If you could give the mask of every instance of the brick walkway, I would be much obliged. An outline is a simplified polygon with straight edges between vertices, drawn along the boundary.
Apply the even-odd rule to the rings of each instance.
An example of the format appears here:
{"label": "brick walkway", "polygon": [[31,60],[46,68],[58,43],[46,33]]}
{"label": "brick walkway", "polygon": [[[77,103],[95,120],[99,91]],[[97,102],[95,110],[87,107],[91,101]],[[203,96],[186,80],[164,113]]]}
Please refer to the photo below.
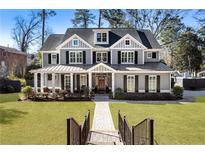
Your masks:
{"label": "brick walkway", "polygon": [[122,144],[122,143],[119,138],[118,131],[116,130],[115,129],[113,122],[111,113],[109,107],[109,101],[108,96],[104,95],[98,95],[100,96],[96,96],[94,101],[95,101],[96,106],[95,107],[94,117],[93,121],[93,125],[91,130],[90,141],[88,141],[92,144]]}

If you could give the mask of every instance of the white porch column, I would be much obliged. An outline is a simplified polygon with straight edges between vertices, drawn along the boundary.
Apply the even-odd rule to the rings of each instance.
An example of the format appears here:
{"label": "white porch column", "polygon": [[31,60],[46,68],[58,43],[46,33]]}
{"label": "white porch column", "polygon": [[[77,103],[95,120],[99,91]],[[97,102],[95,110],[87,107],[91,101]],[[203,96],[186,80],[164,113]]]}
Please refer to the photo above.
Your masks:
{"label": "white porch column", "polygon": [[73,93],[73,81],[74,83],[73,78],[73,73],[70,73],[70,92]]}
{"label": "white porch column", "polygon": [[59,72],[59,89],[62,89],[61,82],[62,84],[61,79],[61,74]]}
{"label": "white porch column", "polygon": [[35,92],[38,92],[38,89],[37,82],[38,84],[37,79],[37,74],[39,73],[34,73],[34,86]]}
{"label": "white porch column", "polygon": [[45,87],[48,87],[48,74],[46,73],[44,74],[45,80]]}
{"label": "white porch column", "polygon": [[89,81],[88,79],[89,85],[89,89],[92,90],[92,73],[90,71],[88,75]]}
{"label": "white porch column", "polygon": [[40,82],[41,88],[41,92],[43,92],[44,82],[44,73],[41,73],[41,84]]}
{"label": "white porch column", "polygon": [[113,96],[114,98],[115,86],[115,73],[112,73],[112,90]]}
{"label": "white porch column", "polygon": [[52,73],[52,92],[55,93],[55,73]]}

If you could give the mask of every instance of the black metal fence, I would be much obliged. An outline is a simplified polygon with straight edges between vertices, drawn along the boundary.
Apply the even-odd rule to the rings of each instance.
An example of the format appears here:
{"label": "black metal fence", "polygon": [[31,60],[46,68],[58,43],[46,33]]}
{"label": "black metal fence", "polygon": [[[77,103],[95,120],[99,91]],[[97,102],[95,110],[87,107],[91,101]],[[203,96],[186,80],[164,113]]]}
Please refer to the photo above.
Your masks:
{"label": "black metal fence", "polygon": [[71,118],[73,117],[67,119],[67,145],[82,145],[86,144],[86,143],[90,129],[90,110],[86,116],[85,115],[85,120],[84,120],[82,128],[77,122],[76,122],[74,118]]}
{"label": "black metal fence", "polygon": [[197,78],[199,79],[183,79],[183,86],[185,90],[196,90],[205,89],[205,79],[201,78]]}
{"label": "black metal fence", "polygon": [[151,119],[146,119],[141,122],[138,124],[134,126],[132,126],[132,130],[128,123],[126,117],[122,118],[122,117],[119,110],[118,115],[118,128],[119,132],[124,144],[127,145],[153,145],[154,143],[154,121]]}

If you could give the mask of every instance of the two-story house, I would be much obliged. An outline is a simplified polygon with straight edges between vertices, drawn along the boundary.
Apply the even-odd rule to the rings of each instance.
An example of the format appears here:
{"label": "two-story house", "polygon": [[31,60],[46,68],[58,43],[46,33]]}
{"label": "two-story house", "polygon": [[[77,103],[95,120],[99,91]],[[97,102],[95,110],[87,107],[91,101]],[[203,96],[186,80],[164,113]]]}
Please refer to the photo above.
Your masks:
{"label": "two-story house", "polygon": [[[38,87],[43,93],[43,88],[46,87],[51,88],[55,93],[55,89],[60,89],[69,90],[71,93],[79,91],[83,85],[88,87],[91,89],[97,89],[97,91],[104,91],[109,88],[114,94],[115,88],[120,88],[127,93],[171,93],[171,76],[172,70],[166,65],[160,61],[160,52],[163,51],[157,41],[149,30],[138,30],[130,28],[100,28],[102,29],[94,28],[68,28],[65,34],[54,34],[50,35],[43,46],[40,50],[42,53],[42,68],[30,71],[34,74],[34,87],[37,91]],[[38,84],[38,72],[40,75],[40,84]]]}

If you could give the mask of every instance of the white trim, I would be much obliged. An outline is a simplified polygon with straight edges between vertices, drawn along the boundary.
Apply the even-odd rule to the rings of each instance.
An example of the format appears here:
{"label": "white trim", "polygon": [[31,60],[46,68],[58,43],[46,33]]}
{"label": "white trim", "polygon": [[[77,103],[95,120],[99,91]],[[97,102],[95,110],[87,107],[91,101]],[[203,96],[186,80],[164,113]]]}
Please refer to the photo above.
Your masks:
{"label": "white trim", "polygon": [[[57,53],[51,53],[51,64],[56,65],[57,65]],[[56,61],[54,61],[53,56],[54,54],[56,57]]]}
{"label": "white trim", "polygon": [[[79,39],[72,39],[72,46],[73,46],[79,46],[79,41],[80,43]],[[77,41],[78,42],[77,45],[74,44],[74,41]]]}
{"label": "white trim", "polygon": [[59,50],[52,50],[50,51],[40,51],[43,53],[56,53],[56,54],[60,52]]}
{"label": "white trim", "polygon": [[142,63],[143,65],[145,60],[144,53],[144,49],[142,52]]}
{"label": "white trim", "polygon": [[112,71],[109,71],[110,72],[114,71],[112,72],[116,72],[117,71],[107,65],[103,63],[100,63],[92,67],[87,70],[89,72],[97,72],[95,71],[91,71],[100,66],[103,66],[108,69]]}
{"label": "white trim", "polygon": [[[135,64],[135,51],[122,51],[120,52],[121,56],[121,64]],[[133,53],[133,62],[126,62],[122,62],[122,53],[124,53],[127,52],[127,59],[126,57],[127,61],[128,61],[128,53]]]}
{"label": "white trim", "polygon": [[[65,45],[74,38],[76,37],[85,44],[91,48],[93,48],[89,43],[84,40],[76,34],[73,35],[66,40],[55,48],[58,50],[61,49],[67,49],[65,48],[61,48]],[[83,49],[85,49],[84,47]]]}
{"label": "white trim", "polygon": [[[96,54],[96,63],[108,63],[108,52],[104,52],[97,51]],[[103,53],[107,54],[106,55],[106,61],[102,61],[102,57]],[[100,52],[100,57],[101,61],[97,61],[97,54],[99,54]]]}
{"label": "white trim", "polygon": [[81,81],[81,77],[85,77],[85,84],[84,84],[87,88],[87,74],[80,74],[80,90],[82,86]]}
{"label": "white trim", "polygon": [[[146,53],[148,54],[146,55],[147,59],[152,59],[152,52],[151,51]],[[151,54],[151,57],[147,55]]]}
{"label": "white trim", "polygon": [[145,90],[138,90],[139,93],[145,93]]}
{"label": "white trim", "polygon": [[[149,93],[156,93],[157,91],[157,75],[149,75],[148,78],[148,89]],[[150,77],[155,77],[155,91],[150,91]]]}
{"label": "white trim", "polygon": [[[113,44],[110,48],[112,49],[119,43],[123,40],[127,38],[127,37],[131,38],[129,39],[133,41],[137,44],[139,44],[139,47],[140,45],[143,49],[147,49],[147,47],[146,47],[141,43],[138,41],[133,37],[129,34],[127,34],[124,36],[119,40]],[[138,48],[133,48],[136,49]],[[117,49],[116,47],[115,49]],[[122,49],[122,48],[121,47],[121,49]]]}
{"label": "white trim", "polygon": [[[69,60],[69,64],[83,64],[83,51],[69,51]],[[81,53],[82,55],[82,62],[77,62],[77,53]],[[71,53],[75,53],[75,62],[71,62],[71,54],[70,56]]]}
{"label": "white trim", "polygon": [[[129,75],[125,76],[127,77],[127,93],[134,93],[135,91],[135,75]],[[132,77],[134,79],[134,83],[131,84],[134,85],[134,90],[132,91],[128,91],[128,77]]]}
{"label": "white trim", "polygon": [[160,93],[170,93],[172,91],[168,90],[160,90]]}
{"label": "white trim", "polygon": [[110,63],[113,64],[113,63],[112,60],[113,62],[112,57],[113,57],[112,54],[112,50],[110,50],[110,56],[111,60],[110,58]]}
{"label": "white trim", "polygon": [[39,52],[41,53],[41,62],[43,68],[44,66],[44,56],[43,52]]}
{"label": "white trim", "polygon": [[[124,43],[126,47],[130,46],[130,39],[128,38],[127,37],[124,41]],[[126,41],[129,41],[129,45],[126,45]]]}
{"label": "white trim", "polygon": [[90,56],[91,59],[90,64],[93,64],[93,50],[91,49],[90,53],[91,51],[91,58]]}

